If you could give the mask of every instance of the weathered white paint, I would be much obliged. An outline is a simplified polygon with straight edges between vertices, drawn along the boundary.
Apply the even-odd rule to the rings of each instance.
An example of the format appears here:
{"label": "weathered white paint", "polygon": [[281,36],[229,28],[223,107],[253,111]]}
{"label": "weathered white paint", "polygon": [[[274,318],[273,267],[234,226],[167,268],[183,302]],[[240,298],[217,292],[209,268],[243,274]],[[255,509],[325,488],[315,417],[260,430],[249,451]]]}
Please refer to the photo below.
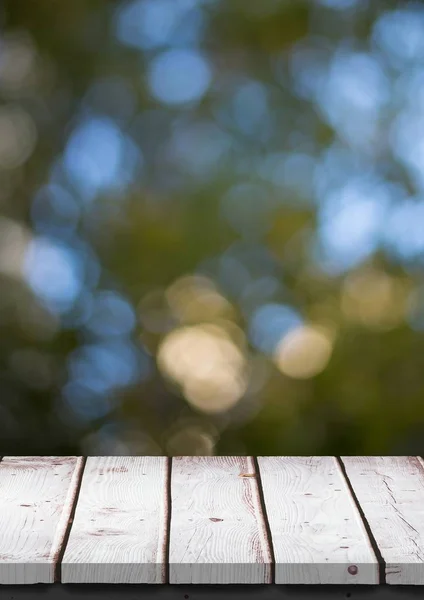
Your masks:
{"label": "weathered white paint", "polygon": [[[270,583],[272,555],[265,524],[269,520],[276,562],[276,583],[378,583],[378,566],[360,516],[338,463],[334,457],[259,457],[260,473],[256,473],[253,459],[244,457],[179,457],[172,460],[172,508],[170,540],[167,531],[170,508],[168,494],[168,459],[164,457],[98,457],[87,459],[75,516],[61,568],[63,582],[164,583],[166,572],[167,544],[170,543],[170,583]],[[0,584],[53,582],[55,567],[62,551],[83,468],[82,457],[5,457],[0,464]],[[386,576],[389,584],[424,584],[424,462],[418,457],[342,457],[348,478],[387,565]],[[262,482],[267,512],[264,520],[258,484]]]}
{"label": "weathered white paint", "polygon": [[210,583],[214,584],[235,583],[271,583],[271,557],[261,505],[253,459],[248,457],[176,457],[172,462],[171,490],[172,506],[170,538],[170,583]]}
{"label": "weathered white paint", "polygon": [[168,509],[167,488],[167,457],[117,457],[89,457],[85,468],[73,524],[62,563],[62,583],[164,583],[166,571],[165,565]]}
{"label": "weathered white paint", "polygon": [[386,565],[386,581],[390,584],[424,585],[424,466],[422,460],[417,457],[341,457],[349,479],[373,534]]}
{"label": "weathered white paint", "polygon": [[276,583],[309,584],[375,584],[379,581],[378,562],[355,504],[337,461],[334,457],[259,457],[258,461],[267,515],[272,537],[276,565],[275,570]]}
{"label": "weathered white paint", "polygon": [[0,584],[11,584],[53,583],[54,579],[54,571],[68,524],[82,465],[82,459],[75,457],[4,457],[0,464]]}

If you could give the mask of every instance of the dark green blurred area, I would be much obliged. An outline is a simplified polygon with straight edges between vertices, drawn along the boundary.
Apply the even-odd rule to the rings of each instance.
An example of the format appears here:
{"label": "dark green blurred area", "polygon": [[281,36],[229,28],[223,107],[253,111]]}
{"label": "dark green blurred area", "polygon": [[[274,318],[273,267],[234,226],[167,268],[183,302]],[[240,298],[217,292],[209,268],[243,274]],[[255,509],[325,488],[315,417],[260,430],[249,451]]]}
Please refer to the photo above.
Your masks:
{"label": "dark green blurred area", "polygon": [[379,0],[228,0],[44,1],[4,0],[0,10],[0,454],[336,455],[423,454],[424,404],[424,10],[422,3]]}

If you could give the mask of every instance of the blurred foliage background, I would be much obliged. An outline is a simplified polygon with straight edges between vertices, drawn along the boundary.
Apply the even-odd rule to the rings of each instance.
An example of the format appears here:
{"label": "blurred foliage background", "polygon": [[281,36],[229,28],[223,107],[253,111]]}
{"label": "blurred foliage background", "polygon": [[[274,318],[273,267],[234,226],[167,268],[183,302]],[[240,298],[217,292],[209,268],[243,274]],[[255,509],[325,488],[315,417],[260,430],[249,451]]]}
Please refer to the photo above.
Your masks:
{"label": "blurred foliage background", "polygon": [[1,454],[142,454],[193,455],[424,454],[424,3],[377,0],[77,0],[71,2],[3,0],[0,10],[0,446]]}

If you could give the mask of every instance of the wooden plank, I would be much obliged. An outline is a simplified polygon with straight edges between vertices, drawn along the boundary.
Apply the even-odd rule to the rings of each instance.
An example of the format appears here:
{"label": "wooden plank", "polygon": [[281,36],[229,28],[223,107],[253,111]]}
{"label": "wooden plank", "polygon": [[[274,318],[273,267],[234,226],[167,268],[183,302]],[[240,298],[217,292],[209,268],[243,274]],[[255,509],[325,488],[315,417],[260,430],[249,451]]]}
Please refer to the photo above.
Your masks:
{"label": "wooden plank", "polygon": [[342,457],[346,472],[366,518],[386,565],[386,581],[390,584],[424,585],[424,469],[422,460],[418,457]]}
{"label": "wooden plank", "polygon": [[55,566],[59,556],[69,520],[84,460],[79,457],[4,457],[0,464],[0,584],[11,584],[53,583]]}
{"label": "wooden plank", "polygon": [[334,457],[259,457],[258,461],[266,510],[272,538],[275,558],[275,583],[306,584],[376,584],[379,580],[378,562],[367,535],[366,530],[338,463]]}
{"label": "wooden plank", "polygon": [[175,457],[172,462],[171,492],[172,508],[170,539],[170,583],[177,584],[271,583],[271,553],[261,506],[253,459],[249,457]]}
{"label": "wooden plank", "polygon": [[167,457],[88,457],[72,527],[62,564],[62,583],[164,583],[166,575],[166,551],[168,508],[167,483],[168,461]]}

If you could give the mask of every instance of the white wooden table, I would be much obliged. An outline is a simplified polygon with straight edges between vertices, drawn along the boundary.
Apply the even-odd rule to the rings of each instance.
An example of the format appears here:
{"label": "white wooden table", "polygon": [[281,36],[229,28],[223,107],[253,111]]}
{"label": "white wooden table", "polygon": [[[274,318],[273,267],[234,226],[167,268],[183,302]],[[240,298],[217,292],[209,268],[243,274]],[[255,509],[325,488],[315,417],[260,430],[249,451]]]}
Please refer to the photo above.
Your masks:
{"label": "white wooden table", "polygon": [[41,583],[104,584],[300,584],[379,585],[383,584],[424,585],[424,461],[419,457],[131,457],[3,457],[0,463],[0,585]]}

